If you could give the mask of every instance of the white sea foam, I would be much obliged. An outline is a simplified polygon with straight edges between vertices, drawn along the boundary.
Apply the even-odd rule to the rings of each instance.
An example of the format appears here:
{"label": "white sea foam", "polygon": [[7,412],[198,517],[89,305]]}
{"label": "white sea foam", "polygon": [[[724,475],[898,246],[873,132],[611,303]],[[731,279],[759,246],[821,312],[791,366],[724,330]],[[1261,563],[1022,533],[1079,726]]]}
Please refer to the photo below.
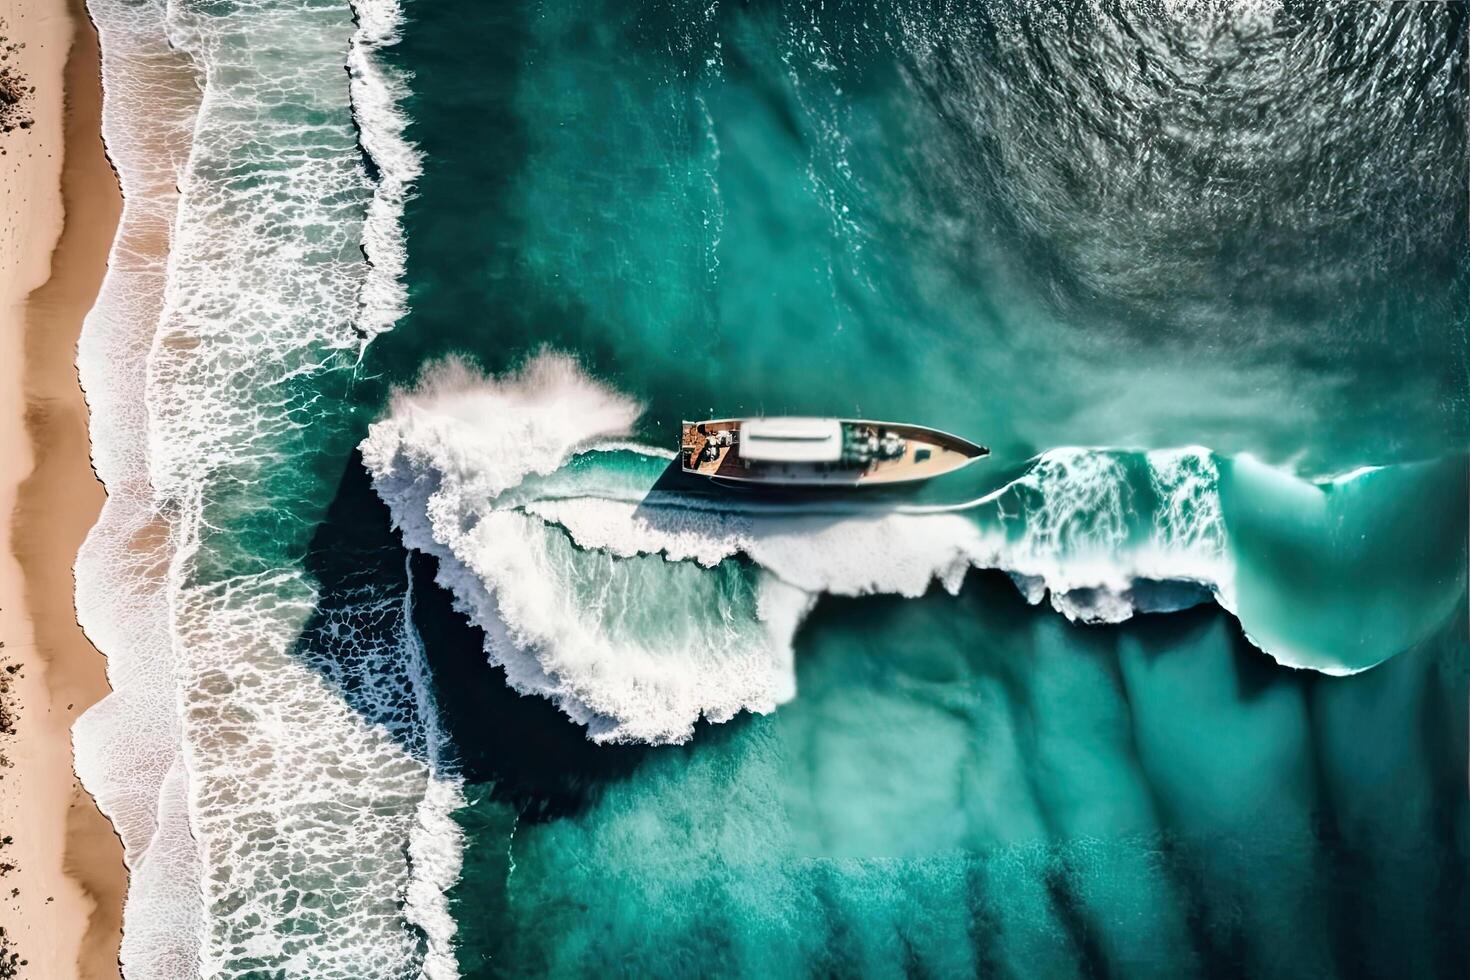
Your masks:
{"label": "white sea foam", "polygon": [[692,560],[709,567],[740,553],[807,593],[851,596],[880,593],[919,597],[934,583],[956,594],[970,568],[1006,570],[1032,604],[1049,597],[1054,608],[1076,622],[1119,622],[1139,611],[1164,611],[1199,601],[1199,590],[1165,588],[1166,583],[1193,585],[1228,596],[1232,577],[1212,477],[1214,464],[1205,450],[1159,451],[1146,454],[1150,477],[1163,504],[1161,521],[1138,542],[1127,523],[1133,504],[1119,456],[1098,450],[1064,449],[1044,454],[1027,474],[1006,488],[956,510],[872,511],[841,516],[748,510],[718,512],[695,508],[590,498],[532,501],[524,511],[566,529],[578,545],[624,557],[658,553],[671,560]]}
{"label": "white sea foam", "polygon": [[453,946],[456,926],[448,905],[447,892],[459,878],[462,863],[463,835],[451,813],[465,805],[463,786],[451,748],[439,722],[439,711],[433,694],[432,679],[423,645],[412,622],[412,564],[405,558],[405,573],[409,583],[402,600],[402,658],[411,684],[418,717],[422,720],[423,744],[429,768],[427,787],[417,808],[416,821],[409,838],[410,877],[406,893],[405,916],[425,934],[427,946],[421,973],[429,980],[448,980],[459,975]]}
{"label": "white sea foam", "polygon": [[93,465],[108,491],[101,513],[77,555],[76,615],[91,640],[107,655],[111,693],[77,719],[73,731],[77,772],[119,834],[131,876],[120,951],[121,966],[130,976],[181,978],[196,975],[202,916],[199,895],[200,870],[188,822],[187,777],[182,758],[166,570],[175,550],[171,521],[154,504],[148,476],[148,414],[138,394],[145,387],[147,359],[163,304],[167,253],[179,199],[177,188],[188,155],[199,97],[193,60],[167,42],[165,4],[92,0],[89,6],[101,43],[104,88],[103,133],[124,194],[124,207],[97,302],[85,321],[79,342],[78,367],[89,405]]}
{"label": "white sea foam", "polygon": [[[396,37],[397,3],[362,0],[355,32],[343,5],[250,3],[208,13],[180,3],[92,1],[104,53],[104,134],[127,200],[102,292],[84,328],[78,361],[90,403],[94,461],[109,498],[78,559],[78,616],[107,659],[113,693],[77,720],[77,770],[118,830],[131,872],[120,958],[128,976],[165,978],[258,972],[331,977],[456,974],[443,891],[457,874],[460,841],[449,815],[460,799],[435,729],[425,672],[400,593],[378,587],[323,598],[299,567],[218,528],[276,505],[300,507],[282,465],[306,425],[318,426],[316,399],[353,368],[353,352],[402,312],[399,211],[418,164],[394,107],[403,83],[379,68],[373,54]],[[377,167],[376,183],[363,168],[358,139]],[[352,110],[342,60],[350,59]]]}
{"label": "white sea foam", "polygon": [[406,262],[406,252],[401,224],[402,212],[412,184],[421,173],[421,161],[416,148],[403,137],[407,122],[399,107],[406,94],[409,79],[385,66],[376,53],[398,42],[403,13],[398,0],[352,0],[352,8],[359,23],[348,48],[352,109],[363,146],[379,171],[363,229],[363,248],[372,267],[360,290],[357,326],[365,342],[388,329],[407,311],[407,296],[402,280]]}
{"label": "white sea foam", "polygon": [[[707,579],[697,574],[677,583],[658,583],[658,567],[611,563],[588,576],[560,535],[529,514],[495,507],[496,498],[533,474],[551,473],[578,447],[596,445],[627,432],[639,414],[637,403],[588,378],[569,357],[543,353],[514,374],[490,383],[456,361],[428,373],[417,391],[396,396],[390,418],[374,425],[361,447],[365,463],[409,546],[439,558],[438,580],[453,593],[458,608],[486,631],[488,655],[517,690],[549,697],[600,741],[665,742],[686,739],[699,716],[723,721],[741,710],[770,710],[790,696],[790,634],[810,598],[771,577]],[[622,610],[647,609],[653,622],[629,623]],[[645,594],[646,588],[671,585],[660,597]],[[680,603],[683,616],[668,615],[666,603]],[[672,631],[659,631],[658,622],[673,624]]]}
{"label": "white sea foam", "polygon": [[[578,470],[542,498],[529,478],[550,473],[582,449],[607,449],[609,437],[632,426],[638,407],[556,355],[541,355],[513,376],[487,380],[456,361],[427,374],[417,391],[400,393],[360,447],[365,462],[407,545],[438,558],[438,581],[452,592],[457,608],[485,631],[487,654],[515,689],[548,697],[598,741],[668,742],[688,739],[698,719],[725,720],[741,710],[766,712],[793,696],[792,637],[819,594],[920,596],[936,583],[953,594],[973,567],[1007,571],[1032,603],[1045,599],[1074,621],[1116,622],[1138,611],[1178,608],[1230,587],[1211,455],[1198,448],[1141,455],[1066,448],[1043,455],[1023,477],[997,492],[955,507],[772,504],[728,501],[718,505],[660,492],[637,498],[572,493]],[[1132,526],[1136,492],[1152,492],[1160,517],[1150,529]],[[1136,490],[1128,466],[1147,468],[1146,490]],[[583,477],[587,486],[617,485],[594,474]]]}

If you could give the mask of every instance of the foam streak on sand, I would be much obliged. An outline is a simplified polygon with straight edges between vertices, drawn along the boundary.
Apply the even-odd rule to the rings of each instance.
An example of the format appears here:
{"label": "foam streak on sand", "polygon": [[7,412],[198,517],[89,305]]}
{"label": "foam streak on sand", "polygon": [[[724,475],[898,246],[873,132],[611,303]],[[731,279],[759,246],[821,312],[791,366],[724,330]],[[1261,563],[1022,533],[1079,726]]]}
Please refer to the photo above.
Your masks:
{"label": "foam streak on sand", "polygon": [[[77,725],[79,767],[123,837],[132,871],[122,963],[129,975],[155,977],[277,972],[322,977],[453,975],[452,925],[438,905],[457,868],[458,840],[446,815],[459,801],[432,731],[433,710],[400,586],[364,585],[325,607],[303,560],[302,524],[272,525],[272,513],[308,514],[325,489],[294,466],[308,422],[329,441],[336,421],[319,419],[320,398],[343,397],[362,343],[389,326],[402,309],[399,212],[418,165],[394,106],[402,85],[375,62],[374,51],[395,39],[399,7],[390,1],[244,4],[220,12],[172,0],[93,0],[106,51],[107,139],[128,200],[108,282],[83,338],[82,367],[93,409],[94,454],[109,502],[79,561],[81,619],[108,659],[115,692]],[[363,165],[359,139],[376,166],[376,181]]]}
{"label": "foam streak on sand", "polygon": [[[460,364],[427,375],[418,393],[403,393],[362,444],[363,458],[407,545],[437,557],[439,580],[486,635],[487,654],[517,690],[549,697],[596,741],[686,741],[700,717],[720,722],[743,710],[766,712],[793,696],[792,646],[795,630],[819,596],[886,593],[918,598],[934,583],[957,593],[971,568],[1004,570],[1033,604],[1045,600],[1073,622],[1116,623],[1140,612],[1167,612],[1213,599],[1236,614],[1261,647],[1285,664],[1339,674],[1364,669],[1415,643],[1449,615],[1463,585],[1463,551],[1437,546],[1438,538],[1368,534],[1344,543],[1335,533],[1344,521],[1379,522],[1419,500],[1462,500],[1446,482],[1463,481],[1463,466],[1400,467],[1316,486],[1245,459],[1221,459],[1201,448],[1137,451],[1063,448],[1040,455],[1024,475],[991,494],[951,507],[903,507],[860,499],[775,505],[742,497],[712,502],[648,488],[648,454],[607,452],[605,440],[628,429],[635,406],[556,355],[541,355],[512,377],[478,380]],[[1334,612],[1307,630],[1266,600],[1289,587],[1293,570],[1262,567],[1255,556],[1270,552],[1272,527],[1257,515],[1281,511],[1293,528],[1314,526],[1290,509],[1298,499],[1330,516],[1320,521],[1322,582]],[[1428,577],[1394,584],[1365,580],[1360,567],[1390,567],[1394,555],[1424,564]],[[1370,619],[1353,612],[1364,584],[1386,604]],[[1361,488],[1359,482],[1394,470],[1396,479]]]}

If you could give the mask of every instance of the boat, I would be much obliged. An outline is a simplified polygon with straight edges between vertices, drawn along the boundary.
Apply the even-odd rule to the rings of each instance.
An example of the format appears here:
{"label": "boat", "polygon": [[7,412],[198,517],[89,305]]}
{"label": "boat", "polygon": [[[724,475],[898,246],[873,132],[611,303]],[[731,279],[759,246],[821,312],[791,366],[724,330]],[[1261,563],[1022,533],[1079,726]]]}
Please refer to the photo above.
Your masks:
{"label": "boat", "polygon": [[887,486],[927,480],[956,471],[989,454],[988,449],[951,434],[922,426],[873,420],[805,417],[761,417],[742,419],[714,419],[682,423],[680,454],[683,472],[723,483],[800,487],[848,487]]}

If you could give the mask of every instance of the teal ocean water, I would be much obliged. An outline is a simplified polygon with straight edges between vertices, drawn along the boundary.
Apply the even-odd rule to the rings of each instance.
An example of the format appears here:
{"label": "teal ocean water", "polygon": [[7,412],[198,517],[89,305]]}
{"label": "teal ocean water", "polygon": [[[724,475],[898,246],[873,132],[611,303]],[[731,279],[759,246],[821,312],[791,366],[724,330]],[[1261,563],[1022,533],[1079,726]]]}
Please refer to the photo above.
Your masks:
{"label": "teal ocean water", "polygon": [[[1465,5],[1255,2],[727,3],[98,3],[114,115],[145,82],[187,94],[131,157],[120,114],[109,131],[136,230],[169,237],[166,266],[115,267],[82,349],[89,395],[135,421],[96,441],[111,508],[83,553],[82,621],[110,658],[117,692],[78,726],[79,771],[123,836],[133,873],[123,960],[130,976],[344,976],[1456,976],[1470,930],[1470,654],[1466,605],[1470,419],[1470,218]],[[774,497],[687,485],[666,475],[681,418],[805,413],[901,419],[964,434],[994,450],[983,463],[905,493]],[[117,576],[117,543],[141,541],[165,574]]]}

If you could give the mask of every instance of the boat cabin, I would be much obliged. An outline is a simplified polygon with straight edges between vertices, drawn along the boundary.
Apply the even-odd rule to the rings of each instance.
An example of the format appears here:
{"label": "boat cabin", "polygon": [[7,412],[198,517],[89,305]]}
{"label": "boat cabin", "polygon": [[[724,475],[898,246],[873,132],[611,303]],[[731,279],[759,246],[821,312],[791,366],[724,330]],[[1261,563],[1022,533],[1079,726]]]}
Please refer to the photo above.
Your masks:
{"label": "boat cabin", "polygon": [[681,455],[683,471],[722,481],[795,485],[828,485],[851,486],[900,483],[927,479],[954,471],[988,454],[988,450],[954,435],[919,426],[866,420],[796,417],[687,421],[682,426]]}

